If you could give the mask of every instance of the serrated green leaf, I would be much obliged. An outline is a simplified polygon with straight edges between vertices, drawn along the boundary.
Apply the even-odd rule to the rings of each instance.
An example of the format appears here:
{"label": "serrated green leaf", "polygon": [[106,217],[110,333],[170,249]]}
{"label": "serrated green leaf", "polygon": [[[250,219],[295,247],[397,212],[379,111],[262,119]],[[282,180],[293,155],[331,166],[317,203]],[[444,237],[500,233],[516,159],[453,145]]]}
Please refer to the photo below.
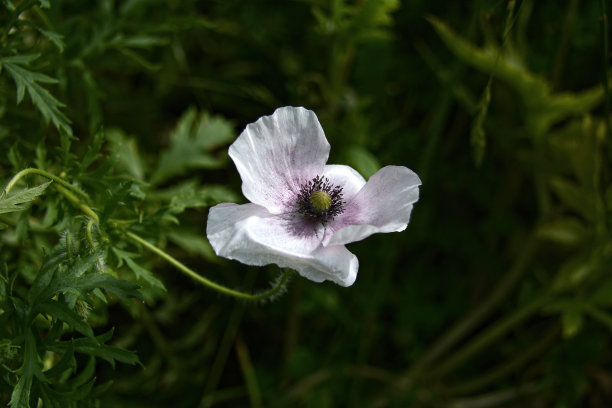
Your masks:
{"label": "serrated green leaf", "polygon": [[121,268],[123,266],[126,259],[133,258],[138,256],[138,254],[132,252],[126,251],[120,249],[115,247],[111,247],[112,252],[116,255],[118,262],[116,266],[117,268]]}
{"label": "serrated green leaf", "polygon": [[351,10],[354,15],[350,17],[350,25],[348,29],[348,33],[360,39],[364,39],[374,38],[383,39],[388,37],[388,33],[384,28],[391,25],[393,21],[392,13],[400,6],[399,0],[366,0]]}
{"label": "serrated green leaf", "polygon": [[93,140],[90,144],[85,154],[79,162],[79,172],[85,172],[86,169],[98,159],[102,156],[100,152],[105,138],[103,131],[98,131],[94,136]]}
{"label": "serrated green leaf", "polygon": [[133,352],[105,344],[113,335],[112,329],[107,332],[92,339],[87,337],[65,341],[56,342],[49,346],[50,350],[60,353],[64,353],[72,344],[74,348],[75,352],[88,354],[106,360],[114,369],[116,361],[132,365],[140,363],[137,355]]}
{"label": "serrated green leaf", "polygon": [[79,256],[68,266],[57,263],[57,257],[61,257],[62,253],[58,251],[54,257],[48,258],[32,286],[27,298],[31,306],[49,299],[60,293],[70,293],[81,299],[87,299],[88,294],[95,289],[99,288],[116,295],[124,301],[131,297],[140,299],[142,298],[135,285],[129,282],[118,279],[108,274],[92,270],[100,260],[102,255],[101,249],[84,257]]}
{"label": "serrated green leaf", "polygon": [[153,273],[139,265],[130,258],[125,259],[127,265],[134,273],[138,281],[143,281],[152,287],[160,289],[166,291],[164,284],[157,278],[153,274]]}
{"label": "serrated green leaf", "polygon": [[22,190],[11,195],[5,196],[0,196],[0,214],[24,210],[39,196],[40,196],[51,183],[50,181],[35,187]]}
{"label": "serrated green leaf", "polygon": [[132,190],[132,185],[137,182],[127,181],[120,181],[112,190],[108,188],[107,192],[108,196],[103,203],[103,209],[100,215],[100,220],[103,224],[118,208],[125,206],[126,202],[130,202],[130,194]]}
{"label": "serrated green leaf", "polygon": [[75,373],[77,366],[76,360],[74,356],[74,348],[71,342],[68,347],[63,354],[60,360],[52,367],[46,371],[43,372],[45,376],[50,379],[58,377],[68,370],[72,370],[70,371]]}
{"label": "serrated green leaf", "polygon": [[20,62],[16,62],[15,57],[0,58],[0,64],[12,76],[17,88],[17,103],[21,102],[27,90],[33,103],[42,114],[46,122],[51,121],[57,129],[64,132],[69,135],[72,135],[72,129],[70,125],[70,121],[59,108],[66,106],[58,100],[46,89],[39,85],[39,82],[44,83],[57,83],[57,80],[46,75],[25,69],[19,64],[25,64],[24,60],[29,62],[31,55],[26,58],[22,58]]}
{"label": "serrated green leaf", "polygon": [[37,27],[38,31],[44,36],[52,42],[58,49],[60,53],[62,53],[64,49],[63,35],[60,34],[53,31],[45,30],[39,27]]}
{"label": "serrated green leaf", "polygon": [[91,355],[86,365],[75,377],[70,380],[69,385],[74,388],[77,388],[87,383],[92,380],[95,373],[96,359]]}
{"label": "serrated green leaf", "polygon": [[222,202],[235,202],[240,198],[232,190],[224,186],[210,185],[199,187],[191,183],[184,185],[184,188],[180,189],[172,198],[170,204],[170,211],[174,214],[179,214],[188,208],[201,208],[210,206]]}
{"label": "serrated green leaf", "polygon": [[82,317],[72,310],[62,301],[49,300],[49,301],[38,303],[35,305],[34,310],[44,314],[48,314],[66,323],[73,328],[84,335],[90,337],[94,337],[93,329],[84,321]]}
{"label": "serrated green leaf", "polygon": [[82,405],[77,403],[89,396],[95,382],[95,377],[83,385],[77,388],[72,389],[69,391],[57,391],[45,384],[41,384],[41,390],[43,401],[43,403],[53,408],[76,407]]}
{"label": "serrated green leaf", "polygon": [[229,122],[219,117],[211,117],[205,113],[198,114],[196,110],[191,108],[182,116],[171,135],[171,146],[162,153],[158,166],[151,178],[151,183],[158,184],[174,176],[181,175],[192,169],[211,168],[220,168],[225,162],[225,157],[219,157],[212,154],[211,150],[233,140],[234,136],[233,129]]}
{"label": "serrated green leaf", "polygon": [[14,408],[30,408],[29,400],[34,376],[42,376],[39,366],[39,359],[36,346],[36,341],[31,331],[27,330],[25,334],[25,339],[23,359],[23,363],[21,367],[18,371],[20,376],[19,380],[12,393],[9,407]]}
{"label": "serrated green leaf", "polygon": [[121,130],[117,129],[112,129],[106,132],[106,135],[118,157],[118,165],[124,168],[133,177],[137,180],[142,181],[144,180],[145,168],[143,161],[138,150],[138,146],[135,139],[125,136]]}
{"label": "serrated green leaf", "polygon": [[28,64],[33,61],[40,57],[40,54],[20,54],[16,55],[10,56],[0,58],[0,65],[5,63],[22,64]]}

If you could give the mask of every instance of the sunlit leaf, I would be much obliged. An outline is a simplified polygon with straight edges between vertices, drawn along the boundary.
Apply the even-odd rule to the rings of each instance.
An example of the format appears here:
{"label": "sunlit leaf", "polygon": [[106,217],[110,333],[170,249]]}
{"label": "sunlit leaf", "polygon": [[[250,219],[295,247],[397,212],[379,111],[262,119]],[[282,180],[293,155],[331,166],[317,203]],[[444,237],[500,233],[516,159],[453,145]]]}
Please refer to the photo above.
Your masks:
{"label": "sunlit leaf", "polygon": [[225,162],[225,157],[212,154],[212,150],[225,144],[234,138],[232,126],[225,120],[220,117],[210,116],[206,113],[198,114],[193,108],[184,113],[171,135],[171,146],[162,153],[158,166],[151,179],[152,183],[158,184],[174,176],[181,175],[192,169],[220,168]]}
{"label": "sunlit leaf", "polygon": [[45,189],[52,183],[48,182],[38,186],[19,191],[7,196],[0,195],[0,214],[24,210],[39,196],[44,193]]}
{"label": "sunlit leaf", "polygon": [[186,183],[172,198],[170,204],[170,208],[173,213],[178,214],[182,213],[186,208],[199,208],[206,207],[223,202],[236,202],[240,198],[232,190],[224,186],[216,185],[208,185],[199,187],[192,183]]}

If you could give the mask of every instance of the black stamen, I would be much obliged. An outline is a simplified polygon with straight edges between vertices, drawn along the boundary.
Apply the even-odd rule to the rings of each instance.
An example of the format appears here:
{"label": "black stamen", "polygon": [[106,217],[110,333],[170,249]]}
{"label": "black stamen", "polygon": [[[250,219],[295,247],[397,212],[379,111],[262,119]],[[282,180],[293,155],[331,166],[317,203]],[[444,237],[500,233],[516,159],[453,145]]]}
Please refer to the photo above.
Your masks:
{"label": "black stamen", "polygon": [[[336,216],[340,214],[344,211],[344,204],[342,191],[342,187],[331,184],[328,179],[320,176],[317,176],[307,183],[302,185],[297,198],[297,212],[314,221],[324,224],[330,221]],[[322,191],[329,195],[331,199],[331,204],[327,210],[323,211],[319,208],[313,208],[311,201],[311,195],[317,191]]]}

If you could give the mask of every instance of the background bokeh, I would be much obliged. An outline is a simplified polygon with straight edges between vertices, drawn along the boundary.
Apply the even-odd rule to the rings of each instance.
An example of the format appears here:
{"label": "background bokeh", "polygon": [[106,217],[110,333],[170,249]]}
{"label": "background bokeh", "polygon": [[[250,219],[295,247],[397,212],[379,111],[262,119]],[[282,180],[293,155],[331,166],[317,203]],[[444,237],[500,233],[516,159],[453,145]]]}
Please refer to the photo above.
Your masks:
{"label": "background bokeh", "polygon": [[[108,266],[119,276],[142,285],[146,301],[96,303],[87,319],[98,335],[114,327],[112,345],[135,351],[143,365],[95,363],[96,383],[114,380],[97,398],[101,407],[608,407],[612,402],[612,222],[611,145],[607,85],[609,51],[604,0],[430,1],[418,0],[208,0],[49,1],[11,1],[2,4],[2,55],[39,55],[23,66],[57,79],[58,83],[39,83],[65,106],[47,114],[28,94],[16,104],[16,80],[5,67],[0,73],[0,180],[4,183],[21,168],[37,166],[75,180],[98,200],[115,195],[120,182],[130,182],[130,196],[105,205],[141,220],[135,229],[208,278],[245,290],[265,288],[279,272],[277,267],[255,268],[215,257],[204,237],[207,207],[221,201],[244,202],[238,174],[227,154],[227,145],[251,122],[283,105],[303,106],[316,111],[331,145],[330,163],[349,164],[368,177],[386,164],[403,165],[415,170],[422,180],[421,195],[405,232],[380,235],[347,246],[361,261],[356,283],[348,288],[294,278],[283,295],[265,304],[237,301],[201,287],[157,257],[133,245],[117,246],[138,255],[137,263],[158,278],[167,290],[109,257]],[[21,271],[17,283],[27,289],[46,249],[54,246],[68,224],[51,220],[44,231],[24,229],[28,218],[4,219],[1,247],[4,261]],[[57,193],[39,199],[29,212],[31,218],[43,218],[52,202],[64,215],[74,217]],[[87,172],[66,166],[68,149],[78,161],[98,141],[101,151]],[[198,198],[191,204],[171,200],[181,194]],[[8,402],[11,393],[3,389],[0,403]],[[66,146],[66,133],[76,137]]]}

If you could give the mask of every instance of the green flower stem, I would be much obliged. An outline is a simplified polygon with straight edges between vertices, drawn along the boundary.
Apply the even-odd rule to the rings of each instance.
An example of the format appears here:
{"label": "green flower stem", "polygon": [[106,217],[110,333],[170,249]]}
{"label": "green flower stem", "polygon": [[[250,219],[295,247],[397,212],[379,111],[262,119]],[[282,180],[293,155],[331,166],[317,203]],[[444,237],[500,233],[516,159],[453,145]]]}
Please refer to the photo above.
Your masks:
{"label": "green flower stem", "polygon": [[86,233],[87,239],[92,251],[96,250],[95,249],[95,243],[94,243],[92,231],[93,225],[96,221],[92,218],[88,221],[86,228]]}
{"label": "green flower stem", "polygon": [[[284,288],[291,274],[291,270],[286,269],[281,276],[276,285],[264,292],[253,294],[241,292],[218,284],[200,275],[180,262],[164,251],[146,241],[137,235],[129,231],[124,231],[125,235],[132,240],[140,244],[161,257],[178,269],[198,282],[221,293],[239,298],[244,300],[257,301],[270,298],[280,293]],[[91,207],[82,201],[78,196],[88,201],[90,200],[86,193],[70,184],[63,179],[59,177],[40,169],[33,168],[29,168],[21,171],[14,176],[9,182],[3,191],[1,197],[9,193],[19,180],[24,177],[31,174],[37,174],[52,180],[58,184],[55,186],[58,191],[90,218],[86,230],[88,243],[94,248],[92,230],[93,224],[99,224],[100,221],[98,215],[93,211]]]}
{"label": "green flower stem", "polygon": [[59,191],[70,201],[93,220],[97,225],[99,222],[99,217],[89,206],[85,204],[80,200],[73,194],[65,188],[59,185],[55,187]]}
{"label": "green flower stem", "polygon": [[125,233],[127,237],[143,246],[156,254],[178,269],[198,282],[221,293],[239,298],[245,300],[254,301],[263,300],[274,296],[282,291],[291,273],[289,269],[284,270],[283,274],[276,285],[267,291],[255,294],[250,294],[238,291],[218,284],[200,275],[164,251],[153,245],[137,235],[127,230]]}
{"label": "green flower stem", "polygon": [[14,176],[9,182],[5,188],[3,194],[8,194],[10,191],[20,179],[28,175],[33,174],[37,174],[52,180],[66,188],[66,189],[71,191],[89,201],[88,195],[84,192],[76,187],[70,184],[61,178],[43,170],[38,169],[34,168],[28,168],[21,171]]}

